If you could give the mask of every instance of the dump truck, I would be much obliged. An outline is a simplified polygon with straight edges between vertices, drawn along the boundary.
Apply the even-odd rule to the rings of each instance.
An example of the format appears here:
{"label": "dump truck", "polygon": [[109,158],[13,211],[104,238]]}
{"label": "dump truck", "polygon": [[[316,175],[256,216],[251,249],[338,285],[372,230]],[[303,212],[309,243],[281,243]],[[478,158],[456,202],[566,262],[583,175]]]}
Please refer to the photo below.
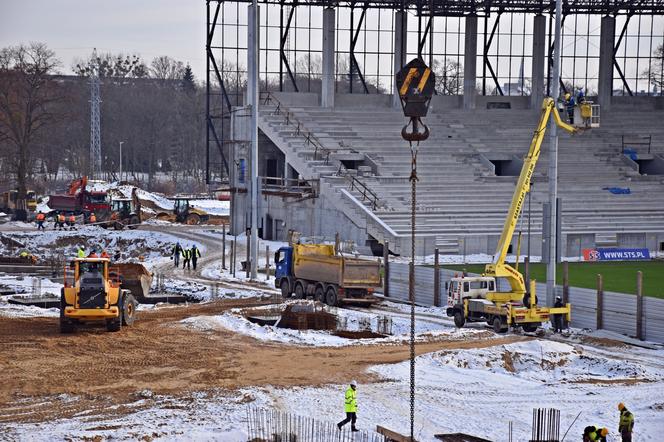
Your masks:
{"label": "dump truck", "polygon": [[49,195],[48,206],[53,211],[72,213],[76,215],[84,214],[86,221],[90,214],[94,212],[98,221],[108,220],[110,216],[110,206],[107,193],[99,191],[88,191],[86,187],[88,181],[86,176],[82,178],[72,181],[66,194],[54,195]]}
{"label": "dump truck", "polygon": [[88,258],[76,258],[65,268],[64,277],[64,286],[61,291],[59,327],[61,333],[70,333],[75,331],[77,326],[82,323],[95,322],[104,324],[109,332],[119,331],[123,325],[130,326],[135,321],[137,302],[131,290],[125,287],[122,281],[122,267],[112,267],[108,258]]}
{"label": "dump truck", "polygon": [[335,246],[326,244],[294,244],[293,246],[281,247],[275,254],[276,271],[275,276],[275,287],[280,289],[283,297],[287,298],[293,295],[300,300],[312,295],[315,300],[334,306],[344,303],[371,304],[377,301],[373,294],[375,288],[381,286],[380,262],[350,257],[339,253],[335,253]]}
{"label": "dump truck", "polygon": [[[530,189],[533,174],[541,152],[541,147],[549,120],[553,117],[554,124],[572,134],[599,125],[599,105],[592,105],[586,110],[589,121],[579,121],[576,126],[565,123],[561,118],[556,108],[554,98],[546,97],[543,102],[539,121],[523,164],[504,223],[503,228],[494,256],[494,262],[486,265],[485,271],[481,276],[473,277],[464,276],[452,278],[447,284],[448,306],[446,312],[447,316],[453,317],[456,326],[461,327],[467,322],[485,322],[493,327],[497,333],[506,332],[510,327],[521,328],[526,331],[534,331],[543,323],[556,314],[564,315],[567,321],[571,321],[571,307],[570,303],[558,308],[537,305],[534,279],[527,288],[523,275],[518,270],[518,261],[515,269],[506,262],[506,257],[513,238],[516,227],[522,213],[523,204]],[[508,291],[501,288],[509,285]]]}

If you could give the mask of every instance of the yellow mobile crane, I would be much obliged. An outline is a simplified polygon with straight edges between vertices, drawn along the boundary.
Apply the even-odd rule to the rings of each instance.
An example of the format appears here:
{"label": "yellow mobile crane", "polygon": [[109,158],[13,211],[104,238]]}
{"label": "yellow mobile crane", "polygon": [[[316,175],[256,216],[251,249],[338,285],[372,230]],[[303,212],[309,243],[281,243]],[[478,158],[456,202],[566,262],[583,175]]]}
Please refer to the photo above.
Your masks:
{"label": "yellow mobile crane", "polygon": [[[581,128],[590,127],[585,120],[580,127],[575,127],[564,122],[557,111],[555,101],[548,96],[543,102],[540,119],[532,139],[529,151],[524,161],[494,257],[494,262],[486,265],[484,275],[477,277],[453,277],[447,286],[448,303],[447,316],[454,317],[455,325],[460,328],[467,322],[486,322],[493,327],[496,332],[506,332],[510,326],[520,326],[526,331],[535,331],[542,322],[546,321],[554,314],[562,314],[571,321],[571,304],[558,308],[538,307],[535,292],[535,281],[531,280],[528,293],[523,275],[515,268],[504,262],[520,216],[526,196],[530,190],[531,179],[541,151],[541,146],[548,122],[552,114],[556,125],[571,133],[576,133]],[[497,279],[506,279],[510,286],[510,291],[500,292]],[[589,115],[599,107],[584,102],[582,111]],[[593,121],[592,127],[597,127],[598,116]]]}

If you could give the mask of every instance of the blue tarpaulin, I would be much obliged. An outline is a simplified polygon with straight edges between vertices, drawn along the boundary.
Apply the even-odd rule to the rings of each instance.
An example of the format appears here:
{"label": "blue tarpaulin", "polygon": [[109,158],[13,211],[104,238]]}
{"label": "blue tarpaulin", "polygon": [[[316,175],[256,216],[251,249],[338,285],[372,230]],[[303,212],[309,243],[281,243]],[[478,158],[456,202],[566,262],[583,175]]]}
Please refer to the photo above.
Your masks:
{"label": "blue tarpaulin", "polygon": [[636,161],[637,161],[638,157],[637,153],[634,149],[628,148],[624,148],[623,150],[623,154],[629,157],[631,160]]}
{"label": "blue tarpaulin", "polygon": [[603,190],[606,190],[613,194],[631,194],[631,192],[630,188],[610,187],[604,187]]}

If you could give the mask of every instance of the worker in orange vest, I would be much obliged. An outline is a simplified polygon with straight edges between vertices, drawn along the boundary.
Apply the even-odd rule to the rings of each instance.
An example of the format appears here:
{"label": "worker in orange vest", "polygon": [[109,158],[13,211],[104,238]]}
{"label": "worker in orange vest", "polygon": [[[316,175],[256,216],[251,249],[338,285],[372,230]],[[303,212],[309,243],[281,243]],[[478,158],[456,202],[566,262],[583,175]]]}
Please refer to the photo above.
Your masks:
{"label": "worker in orange vest", "polygon": [[76,218],[74,214],[72,212],[69,217],[69,224],[70,230],[75,230]]}
{"label": "worker in orange vest", "polygon": [[107,250],[103,250],[101,254],[101,258],[105,258],[110,259],[110,255],[105,251]]}
{"label": "worker in orange vest", "polygon": [[90,214],[89,219],[89,223],[91,224],[95,224],[97,221],[96,217],[94,213],[94,212]]}
{"label": "worker in orange vest", "polygon": [[45,230],[44,225],[45,218],[46,218],[44,213],[40,210],[36,216],[36,219],[38,230]]}
{"label": "worker in orange vest", "polygon": [[98,256],[93,248],[88,256],[90,258],[98,258]]}
{"label": "worker in orange vest", "polygon": [[54,230],[58,229],[59,230],[63,230],[65,226],[65,216],[61,211],[57,216],[55,225],[54,226]]}

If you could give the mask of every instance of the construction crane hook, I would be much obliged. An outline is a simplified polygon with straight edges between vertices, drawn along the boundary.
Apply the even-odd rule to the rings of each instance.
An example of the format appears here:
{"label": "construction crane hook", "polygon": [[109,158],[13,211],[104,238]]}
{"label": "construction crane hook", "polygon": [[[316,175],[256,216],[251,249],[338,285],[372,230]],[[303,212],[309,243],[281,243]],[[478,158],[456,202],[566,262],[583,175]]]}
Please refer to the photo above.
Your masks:
{"label": "construction crane hook", "polygon": [[[411,117],[409,123],[404,126],[401,131],[401,135],[406,141],[413,142],[420,142],[425,140],[429,138],[430,132],[428,126],[421,121],[420,117]],[[412,126],[412,131],[407,130]]]}

